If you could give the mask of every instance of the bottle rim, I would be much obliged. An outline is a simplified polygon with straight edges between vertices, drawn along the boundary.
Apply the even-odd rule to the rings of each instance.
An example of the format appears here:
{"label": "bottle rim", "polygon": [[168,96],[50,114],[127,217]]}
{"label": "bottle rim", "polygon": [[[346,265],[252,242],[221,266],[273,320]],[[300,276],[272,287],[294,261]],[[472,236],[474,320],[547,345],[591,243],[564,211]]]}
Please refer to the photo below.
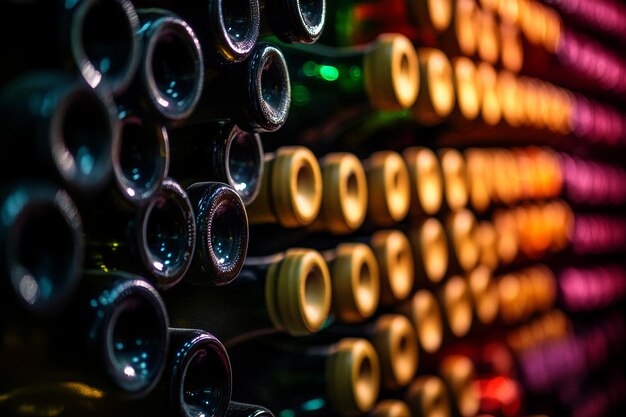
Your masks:
{"label": "bottle rim", "polygon": [[[4,188],[0,202],[0,210],[2,214],[0,230],[5,237],[0,243],[2,250],[2,263],[16,297],[16,302],[23,308],[35,315],[53,316],[63,311],[76,290],[79,282],[84,253],[84,244],[82,234],[82,222],[79,211],[69,194],[63,189],[46,182],[31,182],[27,181],[8,185]],[[48,255],[39,257],[62,262],[55,271],[40,271],[41,266],[34,262],[33,254],[37,249],[46,250],[38,246],[48,244]],[[42,230],[29,230],[33,221],[37,221],[46,233],[40,233]],[[29,236],[35,231],[34,241],[29,241]],[[54,216],[40,216],[45,212]],[[60,249],[65,249],[63,254],[58,253]],[[59,228],[66,230],[63,234]],[[44,240],[49,237],[49,242]],[[49,233],[57,229],[55,233]]]}
{"label": "bottle rim", "polygon": [[456,402],[457,408],[461,416],[466,417],[474,416],[479,411],[480,403],[479,394],[475,385],[474,386],[475,368],[473,363],[468,357],[458,354],[450,354],[442,359],[439,367],[442,378],[448,386],[452,399]]}
{"label": "bottle rim", "polygon": [[414,377],[418,367],[418,342],[414,327],[408,318],[402,315],[396,314],[384,314],[376,320],[374,333],[372,342],[376,349],[380,359],[382,382],[384,387],[388,389],[396,389],[410,384]]}
{"label": "bottle rim", "polygon": [[391,303],[406,299],[410,294],[414,287],[415,280],[414,257],[410,242],[406,235],[398,230],[378,230],[371,236],[370,245],[376,257],[380,272],[381,282],[381,301],[385,303]]}
{"label": "bottle rim", "polygon": [[449,213],[448,217],[447,226],[449,236],[448,239],[451,245],[451,250],[458,265],[465,272],[470,271],[478,264],[480,254],[477,239],[477,221],[475,215],[471,210],[466,208]]}
{"label": "bottle rim", "polygon": [[474,308],[476,315],[480,322],[487,325],[493,323],[498,316],[499,299],[497,291],[497,287],[493,279],[491,271],[486,265],[479,265],[467,275],[468,284],[472,295]]}
{"label": "bottle rim", "polygon": [[434,215],[441,209],[443,201],[443,185],[442,170],[439,159],[433,150],[429,148],[416,146],[407,148],[403,152],[403,156],[406,162],[409,172],[411,183],[412,207],[414,213],[419,214]]}
{"label": "bottle rim", "polygon": [[447,206],[451,210],[455,211],[464,208],[467,204],[469,198],[468,191],[466,162],[462,154],[458,149],[452,148],[444,148],[437,151],[439,156],[443,181],[443,192]]}
{"label": "bottle rim", "polygon": [[365,220],[367,212],[368,190],[367,178],[363,164],[354,154],[346,152],[336,152],[327,154],[320,160],[321,172],[323,184],[322,189],[323,195],[321,205],[320,216],[325,228],[334,234],[347,234],[359,228]]}
{"label": "bottle rim", "polygon": [[[210,45],[213,47],[217,46],[218,59],[224,63],[235,63],[243,61],[251,54],[257,43],[260,32],[260,5],[258,0],[250,0],[240,1],[236,3],[231,0],[217,0],[209,3],[209,12],[213,22],[210,26],[213,34],[217,40],[217,45]],[[242,29],[241,18],[245,15],[245,21]],[[238,33],[230,33],[236,30]]]}
{"label": "bottle rim", "polygon": [[246,207],[258,196],[262,183],[261,179],[264,174],[264,153],[260,135],[254,132],[248,132],[243,130],[234,124],[228,136],[224,159],[224,163],[227,180],[229,184],[239,195]]}
{"label": "bottle rim", "polygon": [[420,266],[420,273],[428,282],[435,283],[442,281],[446,273],[449,269],[449,260],[450,254],[448,240],[443,224],[436,217],[429,217],[423,221],[411,235],[411,240],[414,249],[416,264]]}
{"label": "bottle rim", "polygon": [[398,399],[381,399],[373,408],[369,415],[372,417],[412,417],[411,411],[405,401]]}
{"label": "bottle rim", "polygon": [[345,338],[334,345],[334,350],[326,363],[326,377],[327,393],[332,407],[343,415],[351,415],[365,413],[374,407],[380,391],[380,362],[374,346],[368,340],[359,338]]}
{"label": "bottle rim", "polygon": [[417,48],[419,64],[419,76],[422,84],[415,105],[412,107],[414,116],[421,122],[428,125],[436,125],[448,118],[454,109],[456,100],[453,82],[453,70],[449,59],[445,53],[439,49],[427,47]]}
{"label": "bottle rim", "polygon": [[[140,63],[140,52],[142,45],[139,18],[132,2],[128,0],[103,1],[99,0],[86,0],[79,3],[72,17],[70,37],[71,49],[74,61],[86,82],[93,88],[105,84],[116,97],[126,91],[136,74]],[[119,27],[125,27],[127,36],[125,48],[118,45],[109,45],[111,52],[119,53],[120,49],[128,48],[125,62],[121,65],[112,62],[111,56],[99,59],[100,63],[95,63],[88,50],[88,43],[84,38],[84,30],[94,22],[87,21],[91,14],[99,15],[98,19],[102,19],[102,10],[98,10],[99,5],[115,8],[115,12],[111,11],[109,18],[119,18],[116,23],[107,19],[107,25],[118,33],[124,33]],[[109,67],[122,67],[118,71],[111,73],[97,66],[105,64]]]}
{"label": "bottle rim", "polygon": [[463,119],[468,121],[475,120],[479,114],[481,107],[479,89],[477,83],[477,69],[475,64],[469,57],[462,56],[452,58],[454,84],[456,93],[458,110]]}
{"label": "bottle rim", "polygon": [[[167,129],[159,123],[128,112],[126,109],[122,109],[118,117],[120,125],[120,145],[112,155],[113,172],[117,187],[124,199],[136,207],[143,207],[158,191],[168,172],[170,159],[169,140]],[[138,181],[133,178],[137,173],[137,166],[130,168],[132,175],[127,175],[128,169],[126,162],[130,150],[141,153],[141,160],[152,155],[154,164],[146,172],[142,172]],[[128,146],[138,145],[129,150]]]}
{"label": "bottle rim", "polygon": [[368,187],[368,201],[367,214],[371,221],[379,226],[390,226],[405,219],[410,209],[410,182],[408,169],[403,158],[396,151],[378,151],[369,156],[363,163],[366,172]]}
{"label": "bottle rim", "polygon": [[441,347],[443,340],[443,323],[440,305],[434,294],[425,289],[421,289],[414,294],[410,301],[410,316],[415,328],[419,343],[423,350],[428,353],[434,353]]}
{"label": "bottle rim", "polygon": [[[142,63],[140,72],[147,91],[147,95],[153,107],[166,119],[177,121],[188,118],[193,112],[197,106],[201,97],[204,83],[204,58],[198,38],[191,27],[186,21],[175,15],[169,16],[159,16],[153,21],[144,35],[144,47]],[[166,52],[180,54],[175,59],[169,57],[167,58],[191,73],[177,74],[179,79],[161,80],[155,68],[156,57],[164,51],[158,51],[164,44],[166,40],[169,48]],[[187,91],[174,91],[172,87],[179,87]],[[173,48],[172,41],[178,42],[177,48]],[[182,80],[187,82],[182,87],[178,85]],[[170,78],[174,75],[170,74]]]}
{"label": "bottle rim", "polygon": [[454,336],[459,337],[463,337],[469,332],[472,325],[473,309],[472,301],[468,286],[464,279],[460,275],[456,275],[449,278],[439,291],[444,314],[449,329]]}
{"label": "bottle rim", "polygon": [[443,417],[451,417],[452,413],[450,405],[450,400],[448,390],[442,379],[438,376],[432,375],[424,375],[416,378],[409,387],[405,395],[405,400],[415,415],[435,415]]}
{"label": "bottle rim", "polygon": [[[167,177],[162,181],[159,189],[146,206],[139,211],[136,233],[137,250],[142,261],[159,289],[167,289],[177,284],[184,276],[189,268],[192,261],[196,243],[196,226],[193,208],[185,190],[174,179]],[[162,248],[164,241],[153,242],[152,239],[162,234],[160,230],[163,221],[170,222],[169,227],[177,228],[176,232],[184,234],[175,238],[172,243],[177,245],[174,259],[166,255],[169,259],[164,259],[155,253],[154,247]],[[164,208],[177,211],[177,217],[173,217],[174,213],[163,215]],[[153,228],[157,236],[152,235]],[[155,220],[155,213],[158,215]]]}

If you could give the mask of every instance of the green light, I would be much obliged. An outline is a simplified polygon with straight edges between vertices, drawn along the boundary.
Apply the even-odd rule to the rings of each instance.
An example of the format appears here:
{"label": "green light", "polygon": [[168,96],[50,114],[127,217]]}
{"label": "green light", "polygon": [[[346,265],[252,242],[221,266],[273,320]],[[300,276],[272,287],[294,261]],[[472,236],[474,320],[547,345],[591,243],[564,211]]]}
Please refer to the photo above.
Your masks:
{"label": "green light", "polygon": [[353,80],[357,80],[361,78],[362,74],[362,72],[360,68],[356,66],[352,66],[349,70],[349,74],[350,76]]}
{"label": "green light", "polygon": [[327,65],[321,65],[319,69],[319,70],[321,77],[328,81],[333,81],[337,80],[339,76],[339,72],[336,67]]}
{"label": "green light", "polygon": [[325,401],[321,398],[317,398],[315,399],[309,400],[302,404],[302,409],[306,411],[311,411],[320,409],[324,407],[325,403]]}
{"label": "green light", "polygon": [[309,77],[314,77],[316,74],[317,66],[314,62],[310,61],[308,61],[303,65],[302,69],[304,74]]}
{"label": "green light", "polygon": [[279,414],[279,417],[295,417],[295,413],[293,410],[287,409],[286,410],[282,410]]}
{"label": "green light", "polygon": [[293,102],[297,105],[305,105],[309,103],[311,99],[311,95],[310,90],[306,87],[299,84],[292,86],[291,95]]}

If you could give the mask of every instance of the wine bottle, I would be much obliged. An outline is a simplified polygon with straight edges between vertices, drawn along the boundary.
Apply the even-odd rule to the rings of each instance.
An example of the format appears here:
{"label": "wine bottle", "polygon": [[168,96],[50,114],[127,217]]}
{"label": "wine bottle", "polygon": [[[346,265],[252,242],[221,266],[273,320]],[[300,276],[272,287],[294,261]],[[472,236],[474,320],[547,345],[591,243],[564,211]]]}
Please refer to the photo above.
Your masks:
{"label": "wine bottle", "polygon": [[477,265],[480,255],[476,237],[477,222],[476,217],[472,211],[466,208],[456,211],[448,213],[445,224],[447,239],[449,246],[450,261],[449,272],[454,273],[458,273],[471,270]]}
{"label": "wine bottle", "polygon": [[264,171],[258,196],[248,207],[249,220],[251,224],[269,224],[280,223],[282,227],[293,228],[308,226],[317,218],[320,210],[322,198],[322,177],[319,163],[316,157],[308,148],[299,146],[287,146],[265,154]]}
{"label": "wine bottle", "polygon": [[164,290],[176,285],[185,275],[192,261],[196,243],[196,221],[193,208],[185,190],[171,178],[165,178],[159,190],[145,207],[135,211],[113,211],[107,210],[93,215],[85,223],[85,233],[86,251],[85,264],[89,268],[107,271],[124,270],[141,274],[152,280],[159,289]]}
{"label": "wine bottle", "polygon": [[439,350],[443,341],[443,322],[440,304],[438,300],[431,291],[424,289],[420,289],[413,294],[410,298],[395,306],[395,311],[408,317],[414,327],[417,337],[419,349],[428,354],[432,354]]}
{"label": "wine bottle", "polygon": [[123,400],[135,399],[147,396],[158,383],[164,370],[169,343],[168,326],[168,315],[162,300],[155,288],[142,277],[124,272],[108,273],[100,271],[84,270],[75,294],[68,307],[58,319],[33,322],[26,326],[20,317],[11,322],[3,321],[2,365],[2,389],[43,384],[57,384],[69,381],[89,386]]}
{"label": "wine bottle", "polygon": [[191,0],[135,0],[135,4],[142,7],[160,7],[171,10],[186,20],[197,34],[202,50],[208,61],[218,65],[229,64],[240,62],[250,55],[259,37],[260,21],[260,5],[258,0],[210,0],[203,2]]}
{"label": "wine bottle", "polygon": [[467,205],[469,197],[468,192],[467,170],[465,158],[460,150],[453,148],[446,147],[437,149],[437,154],[439,158],[441,166],[443,179],[443,186],[445,207],[447,210],[454,211],[462,209]]}
{"label": "wine bottle", "polygon": [[484,325],[491,325],[497,320],[500,298],[499,300],[498,288],[490,270],[487,266],[480,264],[466,275],[467,282],[471,295],[475,318]]}
{"label": "wine bottle", "polygon": [[321,415],[338,414],[342,416],[354,416],[370,411],[376,403],[380,388],[380,366],[376,351],[370,342],[361,338],[344,338],[335,343],[311,345],[300,339],[285,342],[281,339],[276,340],[265,338],[253,344],[243,344],[234,349],[229,350],[233,366],[233,397],[246,401],[263,404],[279,413],[284,412],[297,413],[304,409]]}
{"label": "wine bottle", "polygon": [[383,1],[377,0],[361,1],[347,0],[341,1],[329,2],[327,13],[327,26],[321,37],[321,42],[327,44],[346,46],[358,45],[370,42],[378,35],[382,33],[400,33],[406,36],[415,43],[432,45],[437,42],[438,36],[447,29],[452,19],[453,9],[452,2],[448,0],[403,0]]}
{"label": "wine bottle", "polygon": [[274,417],[274,414],[268,409],[262,406],[254,404],[249,404],[231,400],[226,413],[226,417]]}
{"label": "wine bottle", "polygon": [[2,213],[0,225],[0,269],[2,273],[2,310],[12,311],[11,315],[18,311],[22,314],[48,316],[53,316],[65,309],[75,293],[80,276],[84,253],[84,246],[82,232],[82,218],[73,200],[65,190],[57,185],[46,180],[22,180],[4,183],[0,190],[0,209]]}
{"label": "wine bottle", "polygon": [[152,117],[138,106],[118,105],[117,110],[120,127],[120,144],[118,150],[112,154],[113,172],[113,183],[108,197],[119,202],[121,206],[132,210],[136,208],[145,206],[158,191],[164,179],[168,176],[170,156],[169,137],[166,129],[158,119]]}
{"label": "wine bottle", "polygon": [[500,59],[501,41],[499,27],[496,13],[484,8],[478,8],[476,15],[477,43],[477,55],[480,60],[491,65],[495,65],[500,63]]}
{"label": "wine bottle", "polygon": [[429,148],[420,146],[409,146],[403,150],[402,154],[409,171],[411,186],[411,212],[412,216],[427,215],[431,216],[436,214],[440,209],[442,205],[443,195],[443,181],[440,160],[433,150]]}
{"label": "wine bottle", "polygon": [[363,243],[350,243],[346,242],[338,244],[335,248],[321,252],[329,267],[332,289],[331,315],[335,320],[347,323],[357,323],[365,320],[373,315],[379,306],[380,296],[380,282],[379,267],[374,253],[370,247]]}
{"label": "wine bottle", "polygon": [[418,221],[407,231],[413,250],[416,269],[416,285],[429,287],[443,280],[449,268],[449,257],[451,256],[446,232],[441,222],[436,217],[429,217]]}
{"label": "wine bottle", "polygon": [[412,415],[410,410],[407,404],[403,400],[397,399],[383,399],[378,401],[372,410],[368,413],[368,417],[411,417]]}
{"label": "wine bottle", "polygon": [[399,230],[395,229],[382,229],[374,232],[369,240],[369,243],[376,257],[379,266],[380,278],[380,302],[383,306],[387,305],[390,306],[397,302],[408,298],[413,290],[415,281],[415,262],[411,244],[406,234]]}
{"label": "wine bottle", "polygon": [[320,44],[306,45],[281,44],[280,47],[284,54],[289,67],[289,77],[294,97],[289,117],[279,132],[267,138],[266,146],[271,149],[295,140],[300,144],[308,146],[315,146],[319,139],[339,129],[343,129],[357,123],[376,109],[398,110],[410,107],[415,101],[419,88],[418,65],[415,49],[408,39],[401,35],[392,33],[381,35],[373,42],[355,47],[338,48]]}
{"label": "wine bottle", "polygon": [[296,336],[305,335],[319,330],[327,319],[331,305],[331,283],[327,264],[320,253],[311,249],[293,248],[270,257],[257,258],[248,257],[237,279],[229,285],[214,287],[198,287],[191,291],[187,288],[175,287],[163,294],[173,325],[179,327],[200,329],[213,333],[227,348],[261,335],[284,332]]}
{"label": "wine bottle", "polygon": [[311,44],[317,42],[325,27],[327,3],[326,0],[314,0],[306,2],[301,2],[297,0],[261,0],[261,38],[276,37],[280,42],[302,44]]}
{"label": "wine bottle", "polygon": [[461,338],[468,334],[472,326],[473,320],[473,303],[468,285],[464,279],[458,275],[453,275],[447,279],[437,291],[437,296],[441,307],[442,315],[446,324],[444,327],[444,339],[452,340],[457,338]]}
{"label": "wine bottle", "polygon": [[[10,65],[4,65],[0,71],[2,84],[31,71],[59,71],[83,78],[86,84],[93,88],[100,86],[116,95],[122,94],[128,87],[138,68],[141,39],[139,35],[139,22],[133,1],[127,0],[84,0],[67,3],[63,1],[6,1],[3,5],[3,16],[7,19],[1,30],[2,48],[11,59]],[[37,35],[29,36],[14,36],[20,33],[31,33]]]}
{"label": "wine bottle", "polygon": [[0,125],[7,140],[4,161],[7,167],[10,161],[20,161],[11,165],[11,170],[3,169],[4,176],[22,176],[50,175],[63,182],[69,191],[93,195],[101,190],[110,178],[112,170],[112,153],[119,143],[119,128],[115,121],[116,113],[111,95],[103,88],[95,90],[81,78],[57,71],[31,72],[23,74],[7,83],[0,92]]}
{"label": "wine bottle", "polygon": [[255,132],[273,132],[282,129],[290,113],[291,105],[291,90],[289,69],[281,47],[267,42],[257,42],[249,55],[242,61],[231,65],[208,68],[205,74],[203,90],[199,105],[184,124],[190,125],[223,120],[231,120],[244,130]]}
{"label": "wine bottle", "polygon": [[427,416],[452,417],[452,406],[448,390],[442,379],[436,375],[421,375],[416,378],[407,389],[404,396],[404,400],[411,410],[413,416]]}
{"label": "wine bottle", "polygon": [[499,237],[497,233],[493,222],[488,220],[482,220],[477,223],[476,238],[480,254],[478,265],[484,265],[492,271],[495,271],[501,263],[498,252],[498,243]]}
{"label": "wine bottle", "polygon": [[171,177],[177,180],[181,185],[186,186],[196,182],[216,181],[228,184],[238,193],[245,205],[249,205],[258,195],[264,171],[264,153],[259,133],[244,131],[235,124],[227,121],[220,121],[196,126],[180,127],[169,130],[170,144],[172,155],[169,173]]}
{"label": "wine bottle", "polygon": [[195,249],[189,270],[185,277],[186,281],[198,285],[226,285],[235,279],[243,266],[247,254],[248,234],[248,222],[245,207],[239,195],[228,185],[218,182],[198,182],[187,187],[185,191],[191,202],[196,223],[196,240]]}
{"label": "wine bottle", "polygon": [[203,53],[197,35],[187,21],[169,9],[157,8],[137,8],[141,28],[140,32],[143,40],[143,48],[141,54],[141,60],[138,72],[123,100],[133,100],[139,97],[143,106],[170,124],[178,124],[190,117],[198,105],[204,84],[205,65]]}
{"label": "wine bottle", "polygon": [[447,120],[455,107],[456,100],[453,81],[453,72],[451,63],[447,55],[441,49],[421,47],[417,49],[419,65],[420,90],[414,105],[411,109],[410,118],[423,125],[431,126],[440,124]]}
{"label": "wine bottle", "polygon": [[418,367],[418,339],[412,322],[405,315],[394,313],[388,313],[375,316],[357,324],[334,323],[313,335],[307,336],[305,340],[311,344],[318,343],[334,343],[348,337],[369,339],[375,349],[379,358],[381,373],[381,385],[386,397],[392,397],[399,393],[401,389],[412,382]]}
{"label": "wine bottle", "polygon": [[451,63],[453,71],[453,78],[456,100],[456,105],[450,117],[460,126],[467,125],[476,120],[480,114],[482,103],[481,101],[482,97],[477,79],[477,66],[471,59],[465,56],[455,56],[451,58]]}
{"label": "wine bottle", "polygon": [[459,354],[451,354],[445,356],[439,364],[439,374],[446,385],[451,399],[453,414],[462,417],[469,417],[474,416],[478,413],[480,406],[480,401],[479,394],[476,383],[476,375],[475,366],[469,357]]}
{"label": "wine bottle", "polygon": [[463,157],[466,163],[467,181],[468,186],[469,202],[473,211],[480,213],[485,213],[492,205],[494,190],[494,180],[492,179],[491,162],[492,154],[483,148],[473,147],[463,150]]}

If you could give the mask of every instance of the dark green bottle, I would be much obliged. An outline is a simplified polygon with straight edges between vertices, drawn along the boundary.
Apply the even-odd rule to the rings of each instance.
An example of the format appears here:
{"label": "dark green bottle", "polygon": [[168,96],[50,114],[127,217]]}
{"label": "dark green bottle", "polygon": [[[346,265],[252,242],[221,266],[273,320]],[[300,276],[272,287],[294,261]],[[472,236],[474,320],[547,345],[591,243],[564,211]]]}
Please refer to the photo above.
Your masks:
{"label": "dark green bottle", "polygon": [[242,344],[229,350],[233,368],[233,397],[243,401],[263,404],[280,415],[295,415],[304,410],[317,413],[311,415],[326,415],[357,416],[370,411],[376,403],[380,389],[380,366],[376,351],[370,342],[362,338],[344,338],[337,342],[328,344],[313,344],[301,339],[268,336],[253,342]]}
{"label": "dark green bottle", "polygon": [[261,34],[262,38],[274,36],[283,42],[290,43],[307,44],[311,44],[316,42],[324,30],[326,18],[326,0],[310,0],[306,1],[294,0],[261,0]]}
{"label": "dark green bottle", "polygon": [[264,154],[260,136],[258,133],[244,131],[231,121],[219,121],[195,126],[181,127],[169,130],[171,154],[169,174],[183,186],[187,186],[195,182],[216,181],[228,184],[238,193],[245,205],[250,204],[258,195],[264,170]]}
{"label": "dark green bottle", "polygon": [[319,330],[327,319],[330,310],[331,298],[331,284],[327,265],[319,252],[310,249],[292,248],[283,253],[261,258],[247,258],[243,268],[236,280],[229,284],[216,287],[196,287],[190,288],[189,284],[182,283],[163,294],[173,325],[179,327],[202,329],[213,334],[221,340],[227,348],[264,334],[285,333],[296,336],[306,335]]}

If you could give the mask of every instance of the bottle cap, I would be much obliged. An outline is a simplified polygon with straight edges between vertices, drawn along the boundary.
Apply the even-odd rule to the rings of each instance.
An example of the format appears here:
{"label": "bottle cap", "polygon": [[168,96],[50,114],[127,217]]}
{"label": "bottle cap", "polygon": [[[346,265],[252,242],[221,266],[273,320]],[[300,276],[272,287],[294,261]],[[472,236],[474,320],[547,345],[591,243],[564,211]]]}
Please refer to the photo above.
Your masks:
{"label": "bottle cap", "polygon": [[415,328],[419,344],[425,352],[432,353],[436,352],[441,346],[443,338],[443,331],[442,318],[440,306],[434,295],[428,290],[423,289],[416,292],[410,300],[408,315],[412,322]]}
{"label": "bottle cap", "polygon": [[500,32],[497,19],[494,11],[479,8],[476,13],[477,43],[478,55],[481,61],[494,65],[497,63],[500,57]]}
{"label": "bottle cap", "polygon": [[420,86],[418,59],[416,51],[410,40],[405,36],[398,33],[385,33],[378,36],[371,51],[367,52],[364,57],[364,68],[365,86],[371,103],[375,108],[383,110],[398,110],[410,108],[416,100]]}
{"label": "bottle cap", "polygon": [[446,203],[450,210],[457,210],[466,206],[468,201],[468,190],[466,164],[462,154],[458,149],[452,148],[443,148],[438,150],[438,153],[442,169],[442,176],[444,181],[444,185],[443,189]]}
{"label": "bottle cap", "polygon": [[404,401],[395,399],[386,399],[378,402],[369,414],[370,417],[412,417],[411,412],[408,406]]}
{"label": "bottle cap", "polygon": [[468,209],[465,208],[449,214],[447,223],[448,235],[448,240],[451,246],[451,250],[458,265],[463,271],[469,271],[475,267],[479,259],[479,248],[477,243],[476,234],[477,224],[475,215]]}
{"label": "bottle cap", "polygon": [[521,100],[520,96],[521,94],[517,77],[513,72],[505,69],[498,72],[495,86],[497,98],[503,119],[509,126],[517,128],[523,123],[523,110],[520,104]]}
{"label": "bottle cap", "polygon": [[418,342],[414,327],[408,318],[402,315],[396,314],[386,314],[379,317],[376,321],[372,342],[375,347],[379,357],[381,367],[382,385],[389,389],[394,389],[408,385],[413,379],[418,366]]}
{"label": "bottle cap", "polygon": [[472,295],[474,308],[476,315],[480,322],[487,325],[493,323],[497,317],[498,313],[499,301],[498,290],[492,276],[491,270],[486,265],[480,265],[468,274],[467,278],[470,291]]}
{"label": "bottle cap", "polygon": [[334,346],[334,351],[326,362],[327,392],[332,408],[342,415],[355,415],[365,413],[371,410],[377,401],[380,389],[380,368],[378,356],[372,344],[368,340],[357,338],[344,338]]}
{"label": "bottle cap", "polygon": [[322,198],[322,178],[319,164],[315,156],[308,148],[299,146],[286,146],[278,148],[273,154],[266,154],[264,173],[262,180],[261,188],[257,197],[248,207],[248,214],[250,223],[269,223],[278,222],[284,227],[301,227],[311,224],[317,217],[320,210]]}
{"label": "bottle cap", "polygon": [[373,234],[370,241],[370,245],[376,257],[379,267],[381,286],[381,302],[391,304],[398,300],[402,300],[408,297],[413,288],[415,277],[413,252],[409,241],[405,234],[397,230],[379,230]]}
{"label": "bottle cap", "polygon": [[452,0],[410,0],[407,2],[410,16],[416,16],[413,20],[415,23],[425,28],[431,28],[436,32],[443,32],[448,28],[452,20]]}
{"label": "bottle cap", "polygon": [[258,0],[247,1],[216,0],[209,9],[211,22],[206,22],[211,29],[211,34],[215,39],[213,43],[216,47],[212,50],[220,62],[228,64],[242,61],[250,54],[258,40],[260,28],[260,6]]}
{"label": "bottle cap", "polygon": [[407,148],[403,152],[403,156],[406,162],[408,168],[411,184],[411,204],[413,213],[420,214],[433,215],[439,211],[441,207],[443,198],[443,181],[440,163],[435,153],[430,148],[416,146]]}
{"label": "bottle cap", "polygon": [[368,217],[378,226],[389,226],[406,219],[410,206],[410,185],[409,174],[405,162],[397,152],[391,151],[378,151],[371,155],[364,163],[367,176],[368,190]]}
{"label": "bottle cap", "polygon": [[457,44],[462,56],[472,57],[476,54],[478,47],[478,33],[477,22],[478,6],[474,0],[457,0],[456,3],[454,17],[454,31]]}
{"label": "bottle cap", "polygon": [[459,414],[463,417],[474,417],[479,410],[480,402],[479,393],[475,384],[475,368],[473,363],[468,357],[461,355],[453,354],[443,358],[440,367],[440,373],[442,378],[448,386],[452,398],[456,403]]}
{"label": "bottle cap", "polygon": [[470,58],[462,56],[452,58],[452,63],[454,74],[454,83],[457,100],[458,109],[464,120],[474,120],[479,114],[481,106],[477,82],[477,71],[476,66]]}
{"label": "bottle cap", "polygon": [[524,55],[522,35],[520,28],[513,24],[509,24],[505,22],[501,22],[499,25],[500,47],[500,52],[502,67],[507,70],[517,73],[522,70],[524,59]]}
{"label": "bottle cap", "polygon": [[494,126],[501,122],[502,116],[502,112],[498,98],[497,91],[497,74],[495,69],[490,63],[483,61],[478,64],[477,69],[477,78],[478,90],[480,94],[481,110],[482,119],[487,125]]}
{"label": "bottle cap", "polygon": [[464,155],[466,163],[469,197],[473,209],[481,213],[485,212],[491,205],[494,191],[493,180],[493,171],[491,167],[491,153],[487,152],[481,148],[473,147],[465,150]]}
{"label": "bottle cap", "polygon": [[267,271],[265,290],[266,304],[270,318],[276,327],[284,330],[291,335],[305,335],[318,331],[325,322],[330,311],[331,301],[331,283],[327,264],[320,253],[309,249],[293,248],[286,251],[284,259],[272,264]]}
{"label": "bottle cap", "polygon": [[416,378],[409,387],[405,395],[405,400],[412,412],[413,416],[426,416],[451,417],[451,411],[449,394],[445,385],[441,378],[433,375],[426,375]]}
{"label": "bottle cap", "polygon": [[447,281],[439,290],[439,294],[443,308],[444,315],[447,321],[450,330],[455,337],[464,337],[470,330],[472,323],[472,312],[473,310],[472,301],[468,286],[465,281],[461,276],[452,276]]}
{"label": "bottle cap", "polygon": [[483,220],[478,223],[477,234],[477,243],[479,247],[480,255],[480,259],[479,263],[487,267],[492,271],[495,271],[499,264],[499,259],[497,250],[498,236],[495,227],[491,221]]}
{"label": "bottle cap", "polygon": [[333,252],[334,259],[330,263],[332,286],[332,309],[343,322],[358,322],[372,316],[378,307],[380,298],[380,283],[379,270],[376,258],[369,246],[361,243],[340,243]]}
{"label": "bottle cap", "polygon": [[448,117],[453,111],[455,103],[455,97],[453,81],[453,73],[451,64],[444,52],[438,49],[422,47],[418,49],[419,70],[421,83],[420,91],[413,107],[413,113],[415,118],[422,123],[432,125],[438,124]]}
{"label": "bottle cap", "polygon": [[444,277],[448,269],[449,252],[448,245],[448,240],[442,224],[435,217],[430,217],[425,220],[410,234],[410,238],[414,252],[414,258],[421,275],[419,278],[424,279],[432,283],[440,282]]}
{"label": "bottle cap", "polygon": [[354,154],[345,152],[329,153],[320,160],[323,184],[323,194],[319,219],[321,224],[313,226],[323,228],[334,234],[344,234],[352,232],[361,226],[365,219],[367,211],[367,203],[368,195],[367,182],[364,168],[361,162]]}

